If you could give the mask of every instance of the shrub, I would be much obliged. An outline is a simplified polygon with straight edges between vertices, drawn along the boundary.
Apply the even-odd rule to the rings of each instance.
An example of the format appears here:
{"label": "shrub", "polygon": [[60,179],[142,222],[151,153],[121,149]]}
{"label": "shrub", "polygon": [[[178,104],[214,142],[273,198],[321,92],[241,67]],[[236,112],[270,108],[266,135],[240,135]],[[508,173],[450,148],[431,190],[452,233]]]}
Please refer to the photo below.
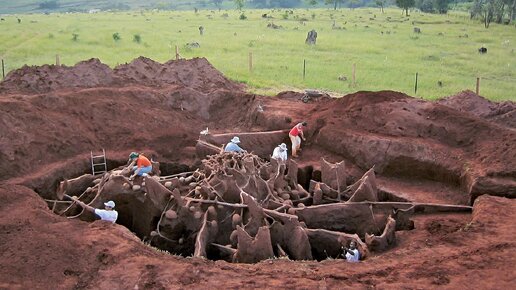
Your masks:
{"label": "shrub", "polygon": [[135,34],[133,38],[133,41],[137,43],[141,43],[141,36],[139,34]]}
{"label": "shrub", "polygon": [[77,33],[73,33],[72,36],[72,40],[74,41],[78,41],[78,39],[79,35]]}
{"label": "shrub", "polygon": [[112,36],[114,40],[115,41],[119,41],[121,38],[120,34],[117,32],[115,32]]}
{"label": "shrub", "polygon": [[243,12],[239,17],[240,20],[246,20],[247,18],[247,17]]}

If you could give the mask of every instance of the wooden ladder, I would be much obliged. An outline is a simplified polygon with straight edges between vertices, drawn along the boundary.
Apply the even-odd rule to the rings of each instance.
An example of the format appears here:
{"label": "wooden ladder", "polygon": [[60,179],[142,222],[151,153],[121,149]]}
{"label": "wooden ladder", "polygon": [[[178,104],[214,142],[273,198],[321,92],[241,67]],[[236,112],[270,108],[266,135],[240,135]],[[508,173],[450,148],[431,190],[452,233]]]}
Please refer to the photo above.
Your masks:
{"label": "wooden ladder", "polygon": [[102,174],[107,172],[107,164],[105,155],[105,151],[106,150],[102,149],[102,154],[96,155],[94,155],[92,151],[90,151],[91,157],[91,161],[92,173],[94,176],[98,174]]}

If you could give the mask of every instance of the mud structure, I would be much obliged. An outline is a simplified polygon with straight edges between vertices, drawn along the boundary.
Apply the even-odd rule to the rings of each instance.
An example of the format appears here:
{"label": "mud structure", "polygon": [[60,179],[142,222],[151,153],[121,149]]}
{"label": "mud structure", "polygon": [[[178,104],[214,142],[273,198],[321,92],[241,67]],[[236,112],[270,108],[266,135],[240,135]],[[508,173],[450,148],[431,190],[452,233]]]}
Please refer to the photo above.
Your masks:
{"label": "mud structure", "polygon": [[[437,102],[423,101],[394,91],[359,92],[338,98],[302,103],[302,93],[284,92],[272,98],[245,93],[243,86],[227,79],[204,59],[171,61],[164,64],[141,58],[112,69],[93,59],[72,67],[60,66],[25,67],[10,73],[0,85],[0,206],[1,288],[106,288],[243,287],[325,287],[434,288],[438,284],[460,289],[466,282],[488,288],[495,284],[509,289],[514,276],[501,270],[515,263],[513,236],[514,208],[513,198],[516,194],[516,157],[513,103],[495,104],[466,91]],[[301,157],[283,166],[269,161],[274,146],[287,141],[286,130],[303,119],[309,124]],[[85,223],[77,219],[91,221],[95,218],[66,200],[53,202],[60,193],[81,196],[81,200],[99,208],[106,199],[116,200],[120,226],[101,222]],[[130,152],[137,150],[159,162],[160,174],[130,183],[121,170]],[[90,151],[106,148],[110,172],[101,178],[88,176]],[[366,259],[351,268],[339,258],[341,244],[356,239]],[[237,134],[249,155],[218,155],[221,146]],[[152,245],[193,259],[171,257],[143,245],[141,240]],[[297,261],[295,266],[285,259],[268,259],[285,256]],[[307,259],[325,260],[321,263],[303,261]],[[198,136],[208,126],[210,134]]]}
{"label": "mud structure", "polygon": [[[333,164],[321,158],[321,182],[310,180],[309,190],[303,188],[298,182],[298,164],[292,160],[285,164],[272,159],[268,162],[251,153],[221,153],[207,156],[199,170],[167,176],[142,177],[133,182],[128,179],[129,170],[123,167],[111,171],[96,179],[90,174],[61,182],[56,195],[60,197],[80,193],[79,198],[95,207],[101,207],[106,200],[116,200],[121,217],[119,221],[152,245],[175,254],[245,263],[254,263],[266,259],[283,256],[296,260],[339,258],[342,246],[346,246],[352,241],[356,242],[362,258],[366,258],[370,251],[385,251],[396,244],[395,230],[411,230],[414,226],[409,217],[417,212],[470,212],[472,207],[455,205],[423,204],[404,202],[387,202],[378,192],[374,170],[370,169],[354,184],[346,186],[345,162]],[[56,214],[93,220],[93,214],[86,215],[81,208],[73,204],[53,202],[52,209]]]}

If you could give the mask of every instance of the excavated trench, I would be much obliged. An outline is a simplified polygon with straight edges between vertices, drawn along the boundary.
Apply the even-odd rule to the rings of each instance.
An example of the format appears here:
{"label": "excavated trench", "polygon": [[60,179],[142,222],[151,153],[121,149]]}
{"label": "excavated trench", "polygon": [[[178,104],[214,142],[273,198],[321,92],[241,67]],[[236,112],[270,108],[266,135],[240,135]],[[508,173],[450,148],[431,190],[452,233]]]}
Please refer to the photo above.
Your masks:
{"label": "excavated trench", "polygon": [[126,227],[146,243],[174,254],[184,256],[199,256],[214,260],[225,260],[231,262],[253,263],[268,258],[286,256],[293,260],[321,260],[340,257],[342,247],[354,239],[363,258],[373,252],[381,252],[395,246],[395,231],[400,230],[410,230],[414,226],[409,216],[422,212],[429,213],[454,211],[467,212],[472,208],[464,206],[446,206],[414,203],[390,193],[378,189],[374,171],[369,169],[355,184],[347,185],[344,163],[334,164],[321,160],[320,169],[312,165],[300,167],[290,159],[286,165],[275,161],[270,162],[250,153],[241,154],[225,153],[206,156],[198,169],[179,163],[154,163],[156,175],[129,180],[122,161],[108,160],[109,168],[115,168],[102,176],[94,176],[86,173],[89,168],[73,169],[83,174],[73,179],[53,178],[39,183],[39,187],[33,187],[42,197],[46,198],[50,208],[57,214],[88,221],[95,221],[95,216],[68,201],[52,202],[47,196],[76,195],[82,201],[96,208],[102,208],[103,202],[114,199],[119,216],[117,223]]}

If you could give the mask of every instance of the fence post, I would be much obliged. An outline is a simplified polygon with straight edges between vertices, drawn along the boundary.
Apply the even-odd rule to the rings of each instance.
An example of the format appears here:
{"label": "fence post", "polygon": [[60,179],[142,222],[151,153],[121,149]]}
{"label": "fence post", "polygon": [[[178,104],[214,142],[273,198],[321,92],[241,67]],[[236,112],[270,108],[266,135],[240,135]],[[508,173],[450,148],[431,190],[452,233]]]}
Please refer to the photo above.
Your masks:
{"label": "fence post", "polygon": [[177,44],[175,47],[175,56],[176,60],[179,60],[179,50]]}
{"label": "fence post", "polygon": [[415,90],[414,94],[416,95],[417,94],[418,82],[418,72],[416,72],[415,77]]}
{"label": "fence post", "polygon": [[59,54],[56,54],[56,66],[59,66],[60,64],[60,59]]}
{"label": "fence post", "polygon": [[249,66],[249,71],[252,72],[253,66],[252,52],[250,50],[249,55],[249,60],[248,58]]}
{"label": "fence post", "polygon": [[4,60],[3,57],[1,61],[2,69],[2,74],[4,80],[5,78],[5,73],[4,64]]}
{"label": "fence post", "polygon": [[306,70],[306,59],[304,59],[303,62],[303,80],[305,80]]}
{"label": "fence post", "polygon": [[353,63],[352,68],[352,86],[355,87],[356,87],[356,63]]}
{"label": "fence post", "polygon": [[476,94],[479,95],[480,89],[480,77],[477,77],[476,80]]}

